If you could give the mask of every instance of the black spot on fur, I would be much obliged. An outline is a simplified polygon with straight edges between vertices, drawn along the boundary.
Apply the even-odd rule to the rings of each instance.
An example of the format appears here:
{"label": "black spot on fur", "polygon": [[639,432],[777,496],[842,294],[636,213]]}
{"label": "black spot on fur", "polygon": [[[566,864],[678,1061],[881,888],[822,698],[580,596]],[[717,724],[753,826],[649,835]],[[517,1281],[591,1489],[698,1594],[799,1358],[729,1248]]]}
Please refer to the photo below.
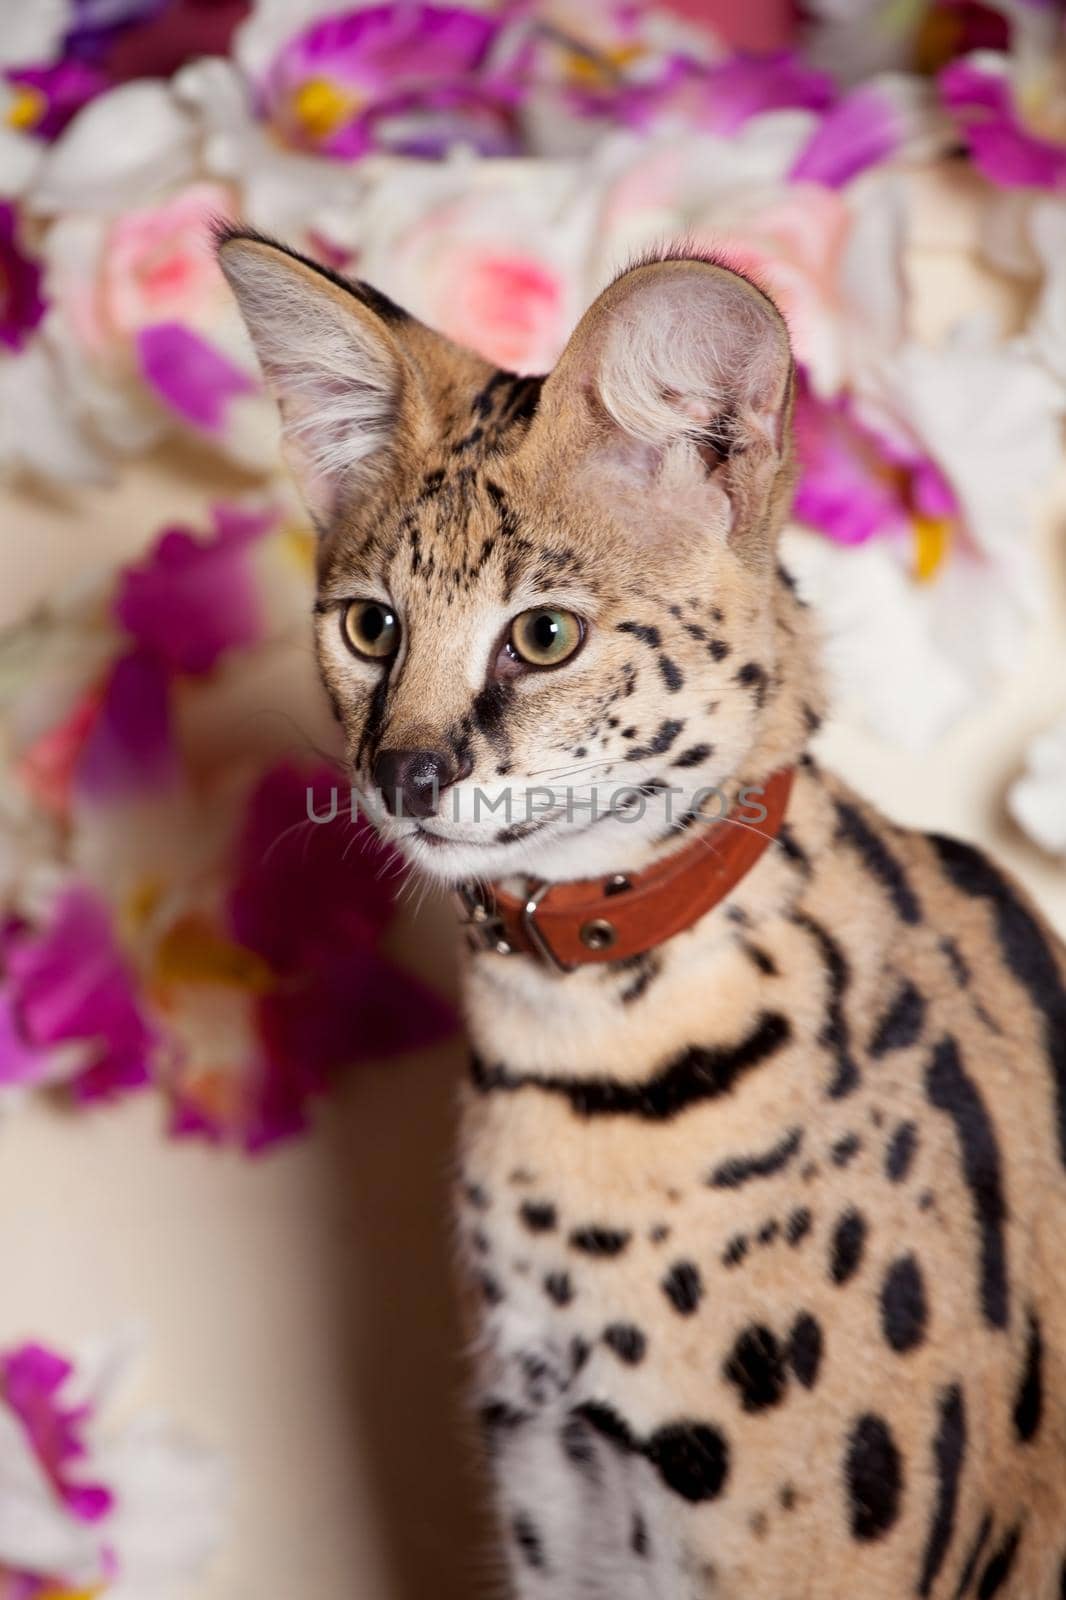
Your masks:
{"label": "black spot on fur", "polygon": [[738,1389],[743,1409],[748,1412],[759,1412],[777,1405],[784,1399],[787,1388],[786,1355],[773,1332],[764,1325],[757,1324],[743,1330],[723,1366],[723,1376]]}
{"label": "black spot on fur", "polygon": [[526,1201],[521,1204],[519,1213],[523,1223],[532,1233],[542,1233],[554,1230],[557,1225],[557,1214],[555,1206],[549,1202]]}
{"label": "black spot on fur", "polygon": [[585,1477],[594,1482],[598,1482],[600,1475],[595,1443],[591,1430],[584,1420],[574,1415],[567,1418],[560,1431],[560,1442],[566,1459]]}
{"label": "black spot on fur", "polygon": [[766,702],[768,686],[768,676],[764,667],[755,661],[749,661],[740,667],[735,675],[735,681],[741,686],[749,689],[753,692],[757,709],[761,710]]}
{"label": "black spot on fur", "polygon": [[672,693],[680,691],[684,683],[684,677],[677,665],[672,659],[664,654],[660,654],[658,661],[659,669],[667,690]]}
{"label": "black spot on fur", "polygon": [[490,1273],[483,1272],[478,1275],[477,1280],[487,1306],[493,1307],[501,1303],[505,1297],[504,1292],[497,1280]]}
{"label": "black spot on fur", "polygon": [[634,747],[626,752],[625,759],[630,762],[644,760],[653,756],[667,753],[684,730],[685,722],[678,720],[663,720],[656,732],[647,744]]}
{"label": "black spot on fur", "polygon": [[622,1362],[628,1365],[636,1365],[642,1361],[646,1352],[647,1344],[646,1336],[639,1328],[632,1324],[624,1323],[613,1323],[606,1329],[603,1336],[606,1343]]}
{"label": "black spot on fur", "polygon": [[570,1304],[574,1297],[574,1292],[569,1274],[564,1271],[548,1273],[543,1280],[544,1290],[553,1303],[561,1307]]}
{"label": "black spot on fur", "polygon": [[647,1527],[644,1519],[639,1512],[633,1515],[630,1536],[630,1549],[637,1557],[646,1558],[650,1553],[650,1544]]}
{"label": "black spot on fur", "polygon": [[721,1258],[723,1266],[732,1267],[741,1264],[747,1255],[749,1247],[747,1238],[743,1235],[736,1235],[729,1242]]}
{"label": "black spot on fur", "polygon": [[898,1518],[902,1489],[902,1460],[888,1425],[881,1417],[868,1412],[857,1420],[848,1439],[844,1464],[844,1473],[852,1536],[858,1541],[867,1542],[882,1538]]}
{"label": "black spot on fur", "polygon": [[571,1247],[585,1254],[596,1257],[614,1257],[622,1253],[629,1243],[631,1236],[628,1230],[618,1230],[603,1226],[591,1225],[573,1230],[568,1238]]}
{"label": "black spot on fur", "polygon": [[506,1401],[499,1399],[489,1401],[482,1405],[479,1412],[479,1419],[485,1444],[490,1454],[495,1453],[499,1445],[501,1435],[513,1434],[530,1420],[530,1413],[514,1406]]}
{"label": "black spot on fur", "polygon": [[811,872],[811,862],[807,854],[799,844],[790,825],[786,821],[779,826],[776,843],[790,863],[806,875]]}
{"label": "black spot on fur", "polygon": [[924,1281],[919,1264],[914,1255],[906,1255],[893,1262],[886,1274],[882,1284],[880,1300],[882,1325],[885,1338],[891,1348],[898,1353],[905,1353],[923,1343],[928,1319],[928,1310]]}
{"label": "black spot on fur", "polygon": [[547,1566],[543,1544],[539,1533],[529,1515],[524,1512],[517,1512],[512,1521],[512,1532],[514,1540],[526,1563],[531,1569],[542,1572],[546,1570]]}
{"label": "black spot on fur", "polygon": [[790,1213],[786,1225],[786,1238],[789,1245],[793,1247],[797,1247],[810,1231],[812,1224],[812,1215],[810,1210],[804,1206]]}
{"label": "black spot on fur", "polygon": [[885,1163],[886,1174],[890,1181],[898,1183],[903,1181],[910,1170],[918,1145],[918,1128],[915,1122],[908,1120],[898,1125],[892,1135],[886,1152]]}
{"label": "black spot on fur", "polygon": [[830,1152],[830,1157],[833,1164],[840,1167],[846,1167],[860,1151],[862,1147],[862,1140],[855,1132],[849,1132],[833,1143]]}
{"label": "black spot on fur", "polygon": [[777,1143],[759,1154],[734,1157],[722,1163],[714,1169],[707,1181],[710,1186],[721,1188],[737,1188],[755,1179],[772,1176],[783,1170],[794,1158],[801,1148],[803,1140],[803,1130],[794,1126]]}
{"label": "black spot on fur", "polygon": [[656,1431],[647,1442],[643,1452],[669,1488],[690,1503],[703,1503],[716,1499],[722,1491],[729,1471],[729,1453],[725,1438],[717,1428],[701,1423],[679,1422]]}
{"label": "black spot on fur", "polygon": [[867,1225],[861,1213],[851,1208],[839,1220],[833,1234],[830,1255],[830,1277],[835,1284],[844,1285],[854,1277],[862,1263],[867,1232]]}
{"label": "black spot on fur", "polygon": [[977,1588],[977,1600],[989,1600],[1000,1591],[1010,1576],[1021,1538],[1021,1529],[1016,1526],[1006,1536],[1000,1547],[990,1559],[984,1570]]}
{"label": "black spot on fur", "polygon": [[779,968],[771,955],[760,947],[746,942],[743,946],[746,955],[764,976],[779,976]]}
{"label": "black spot on fur", "polygon": [[857,807],[837,799],[834,803],[838,821],[837,836],[839,841],[848,843],[856,852],[866,869],[887,893],[899,917],[909,925],[917,925],[923,920],[920,904],[901,865],[882,837],[869,823]]}
{"label": "black spot on fur", "polygon": [[994,1127],[975,1082],[967,1075],[955,1040],[948,1035],[937,1044],[926,1073],[926,1087],[931,1104],[951,1117],[959,1140],[964,1178],[970,1193],[971,1203],[980,1241],[980,1303],[983,1316],[991,1327],[1006,1328],[1009,1320],[1009,1282],[1007,1268],[1005,1228],[1006,1213],[999,1148]]}
{"label": "black spot on fur", "polygon": [[652,648],[657,649],[661,647],[661,635],[657,627],[638,623],[634,621],[626,621],[616,625],[616,631],[634,636]]}
{"label": "black spot on fur", "polygon": [[1043,1409],[1043,1340],[1041,1326],[1034,1312],[1029,1310],[1025,1360],[1013,1414],[1015,1430],[1020,1441],[1027,1444],[1035,1437],[1040,1425]]}
{"label": "black spot on fur", "polygon": [[697,1308],[703,1293],[703,1283],[698,1267],[690,1261],[681,1261],[672,1265],[661,1282],[661,1288],[677,1312],[683,1315],[692,1314]]}
{"label": "black spot on fur", "polygon": [[783,1014],[765,1011],[756,1021],[751,1033],[734,1046],[694,1046],[674,1058],[649,1080],[633,1083],[607,1078],[565,1078],[512,1072],[502,1065],[489,1066],[476,1056],[471,1058],[471,1073],[474,1085],[483,1092],[532,1090],[564,1097],[581,1116],[629,1115],[652,1121],[669,1120],[694,1104],[730,1093],[742,1076],[777,1053],[790,1040],[790,1024]]}
{"label": "black spot on fur", "polygon": [[817,1380],[823,1351],[823,1338],[821,1328],[816,1319],[808,1313],[802,1313],[796,1318],[789,1337],[788,1358],[797,1379],[806,1389],[812,1389]]}
{"label": "black spot on fur", "polygon": [[904,982],[887,1011],[876,1027],[869,1046],[870,1054],[878,1059],[893,1050],[902,1049],[914,1044],[920,1036],[925,1019],[926,1003],[920,991],[909,980]]}
{"label": "black spot on fur", "polygon": [[957,841],[939,836],[932,836],[943,869],[954,886],[966,895],[986,901],[992,914],[1002,955],[1014,978],[1027,993],[1043,1024],[1045,1043],[1056,1098],[1059,1159],[1066,1165],[1066,984],[1047,935],[1038,920],[1005,877],[976,850]]}
{"label": "black spot on fur", "polygon": [[954,1600],[963,1600],[969,1593],[977,1567],[992,1530],[993,1522],[991,1515],[987,1511],[981,1522],[962,1569],[954,1594]]}
{"label": "black spot on fur", "polygon": [[689,768],[699,765],[708,759],[713,754],[713,745],[703,743],[690,747],[684,751],[671,763],[674,768]]}
{"label": "black spot on fur", "polygon": [[805,913],[796,912],[792,920],[809,933],[817,945],[826,970],[828,989],[825,1018],[819,1037],[819,1043],[834,1054],[836,1072],[826,1091],[830,1098],[844,1098],[859,1086],[860,1072],[852,1051],[849,1025],[844,1009],[844,998],[850,982],[850,969],[839,943],[823,925]]}
{"label": "black spot on fur", "polygon": [[937,1489],[919,1584],[918,1594],[924,1598],[930,1594],[948,1551],[955,1527],[959,1486],[965,1454],[967,1433],[963,1393],[957,1384],[943,1392],[940,1399],[937,1429],[933,1442],[933,1456],[936,1474]]}

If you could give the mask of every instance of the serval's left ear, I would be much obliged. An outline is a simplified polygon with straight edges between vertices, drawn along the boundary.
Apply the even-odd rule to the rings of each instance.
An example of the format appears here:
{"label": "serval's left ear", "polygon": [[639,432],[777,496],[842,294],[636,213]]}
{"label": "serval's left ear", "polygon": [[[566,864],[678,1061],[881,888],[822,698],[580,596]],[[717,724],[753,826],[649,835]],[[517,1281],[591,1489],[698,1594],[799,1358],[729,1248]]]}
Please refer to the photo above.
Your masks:
{"label": "serval's left ear", "polygon": [[726,496],[725,520],[731,536],[748,548],[769,542],[756,537],[779,498],[775,487],[787,475],[793,363],[786,324],[772,301],[755,284],[718,261],[678,255],[639,264],[623,272],[585,313],[543,390],[538,423],[542,430],[580,428],[586,447],[613,463],[640,492],[677,485],[685,495]]}
{"label": "serval's left ear", "polygon": [[218,260],[236,298],[268,384],[281,409],[284,453],[315,523],[324,529],[346,502],[363,491],[385,469],[398,443],[425,428],[424,408],[414,369],[404,350],[405,331],[416,327],[429,338],[429,331],[372,286],[345,280],[277,243],[247,230],[223,228],[218,233]]}

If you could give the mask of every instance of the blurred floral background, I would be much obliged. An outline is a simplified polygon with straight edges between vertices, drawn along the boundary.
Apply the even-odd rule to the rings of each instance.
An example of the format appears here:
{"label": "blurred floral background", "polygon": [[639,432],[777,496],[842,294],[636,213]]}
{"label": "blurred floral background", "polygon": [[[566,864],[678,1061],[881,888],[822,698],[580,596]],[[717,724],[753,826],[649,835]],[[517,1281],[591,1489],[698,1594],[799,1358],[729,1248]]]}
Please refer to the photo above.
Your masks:
{"label": "blurred floral background", "polygon": [[[207,244],[212,219],[240,217],[341,271],[368,279],[452,337],[521,372],[548,368],[584,306],[628,258],[667,239],[692,239],[759,273],[788,317],[797,353],[799,485],[787,558],[822,613],[843,722],[904,754],[931,750],[1008,679],[1047,612],[1063,560],[1045,536],[1066,410],[1066,21],[1056,0],[657,0],[518,0],[340,5],[332,0],[3,0],[0,33],[0,461],[18,495],[75,510],[164,448],[187,506],[190,483],[227,485],[186,523],[169,516],[165,489],[130,562],[80,561],[0,638],[0,1115],[41,1097],[98,1118],[129,1096],[153,1097],[164,1133],[258,1156],[306,1131],[310,1105],[360,1065],[436,1045],[456,1030],[451,1004],[388,937],[402,883],[396,865],[342,806],[329,827],[307,822],[306,791],[326,815],[337,774],[307,647],[312,540],[278,464],[276,428],[252,355]],[[127,1348],[57,1349],[28,1336],[0,1353],[0,1600],[189,1594],[225,1523],[224,1464],[156,1418],[108,1421]],[[1006,799],[1013,825],[1051,860],[1066,858],[1066,662],[1057,710],[1017,767]],[[913,262],[923,247],[937,250],[951,305],[929,331]],[[953,251],[981,293],[951,292]],[[13,561],[27,536],[14,519],[5,536]]]}

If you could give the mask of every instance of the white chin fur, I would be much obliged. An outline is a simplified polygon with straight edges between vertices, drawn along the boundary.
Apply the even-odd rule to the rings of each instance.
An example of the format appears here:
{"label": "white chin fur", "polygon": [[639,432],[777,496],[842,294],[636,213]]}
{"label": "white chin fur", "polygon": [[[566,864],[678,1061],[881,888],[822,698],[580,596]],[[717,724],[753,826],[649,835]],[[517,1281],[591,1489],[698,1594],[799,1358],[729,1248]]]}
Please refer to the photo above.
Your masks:
{"label": "white chin fur", "polygon": [[661,841],[686,804],[675,795],[669,813],[663,796],[648,798],[642,816],[628,819],[606,814],[593,823],[587,818],[551,818],[524,838],[507,841],[493,839],[502,824],[492,821],[458,826],[444,817],[429,817],[426,828],[445,843],[430,842],[410,819],[382,818],[379,825],[382,837],[424,875],[450,886],[468,879],[498,879],[524,876],[553,880],[594,877],[624,870],[643,861],[652,842]]}

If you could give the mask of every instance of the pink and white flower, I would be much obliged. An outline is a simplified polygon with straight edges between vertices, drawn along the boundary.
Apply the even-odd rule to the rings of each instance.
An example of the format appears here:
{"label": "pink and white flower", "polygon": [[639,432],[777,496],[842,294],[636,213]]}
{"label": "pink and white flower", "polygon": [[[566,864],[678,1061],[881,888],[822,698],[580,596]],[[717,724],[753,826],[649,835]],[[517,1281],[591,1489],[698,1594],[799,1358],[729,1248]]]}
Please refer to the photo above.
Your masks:
{"label": "pink and white flower", "polygon": [[41,1342],[27,1342],[0,1352],[0,1594],[7,1600],[69,1600],[105,1589],[110,1600],[160,1600],[188,1592],[187,1585],[199,1578],[219,1541],[227,1495],[226,1475],[218,1462],[163,1421],[145,1415],[117,1428],[107,1415],[130,1364],[128,1342],[116,1341],[72,1359]]}

